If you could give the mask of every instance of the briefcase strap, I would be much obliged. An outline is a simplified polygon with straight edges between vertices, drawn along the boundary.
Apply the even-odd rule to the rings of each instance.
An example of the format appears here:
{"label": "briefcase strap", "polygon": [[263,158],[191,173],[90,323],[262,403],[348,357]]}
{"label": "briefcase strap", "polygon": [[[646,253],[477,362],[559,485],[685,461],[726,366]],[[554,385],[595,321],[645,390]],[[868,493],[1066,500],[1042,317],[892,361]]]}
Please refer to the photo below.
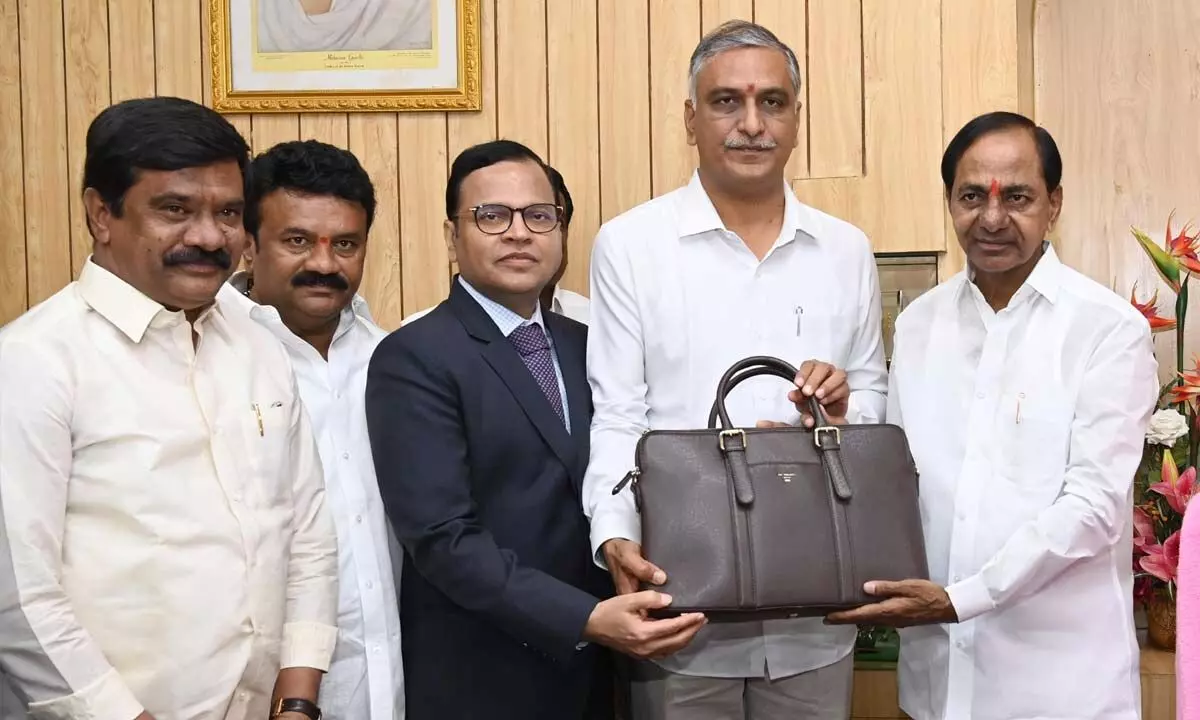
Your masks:
{"label": "briefcase strap", "polygon": [[[774,376],[793,382],[797,373],[796,368],[782,359],[766,356],[754,356],[742,360],[730,367],[721,379],[709,418],[709,428],[716,428],[718,419],[723,430],[719,437],[723,454],[733,451],[740,452],[740,462],[729,463],[736,496],[739,503],[748,504],[753,501],[753,491],[744,457],[746,442],[745,431],[733,429],[725,404],[725,398],[741,382],[755,376]],[[816,424],[812,431],[815,446],[821,451],[822,462],[835,494],[842,502],[851,499],[853,492],[841,458],[841,429],[836,425],[831,424],[816,398],[811,396],[808,400],[809,410]],[[726,439],[736,437],[740,438],[740,443]],[[745,483],[740,489],[739,474]],[[736,474],[732,467],[739,467]]]}

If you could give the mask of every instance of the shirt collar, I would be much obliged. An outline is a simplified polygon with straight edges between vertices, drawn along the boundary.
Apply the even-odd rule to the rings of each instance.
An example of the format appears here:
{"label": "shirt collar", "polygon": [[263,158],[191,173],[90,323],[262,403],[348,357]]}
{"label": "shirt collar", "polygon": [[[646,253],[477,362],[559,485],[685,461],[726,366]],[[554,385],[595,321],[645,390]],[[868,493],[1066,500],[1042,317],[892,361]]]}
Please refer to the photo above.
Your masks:
{"label": "shirt collar", "polygon": [[[1062,264],[1053,247],[1048,241],[1043,241],[1043,254],[1022,286],[1014,295],[1014,299],[1026,293],[1026,287],[1040,295],[1052,304],[1056,302],[1062,285]],[[969,290],[974,281],[974,272],[969,266],[962,275],[963,281],[958,292],[962,293]]]}
{"label": "shirt collar", "polygon": [[[78,282],[79,291],[82,298],[92,309],[111,323],[135,343],[139,343],[156,318],[161,316],[182,320],[184,316],[181,311],[170,311],[110,271],[95,263],[90,255],[82,268]],[[200,315],[197,321],[203,321],[213,311],[211,306]]]}
{"label": "shirt collar", "polygon": [[[678,217],[678,233],[681,238],[695,236],[713,230],[727,230],[724,225],[700,179],[699,171],[695,170],[688,184],[683,188]],[[800,235],[815,238],[817,233],[814,220],[795,195],[791,187],[785,181],[785,209],[779,244],[786,244]]]}
{"label": "shirt collar", "polygon": [[486,312],[506,338],[519,327],[526,324],[538,324],[545,332],[545,325],[543,321],[540,303],[536,303],[533,315],[528,320],[506,307],[485,296],[459,275],[458,282]]}
{"label": "shirt collar", "polygon": [[[247,271],[237,271],[226,284],[231,290],[227,292],[223,287],[222,294],[228,295],[231,302],[235,302],[253,319],[266,319],[276,323],[283,324],[278,312],[273,306],[258,304],[249,297],[250,275]],[[367,302],[362,296],[356,293],[349,306],[343,310],[338,329],[335,332],[335,340],[345,332],[356,318],[362,320],[371,325],[375,324]]]}

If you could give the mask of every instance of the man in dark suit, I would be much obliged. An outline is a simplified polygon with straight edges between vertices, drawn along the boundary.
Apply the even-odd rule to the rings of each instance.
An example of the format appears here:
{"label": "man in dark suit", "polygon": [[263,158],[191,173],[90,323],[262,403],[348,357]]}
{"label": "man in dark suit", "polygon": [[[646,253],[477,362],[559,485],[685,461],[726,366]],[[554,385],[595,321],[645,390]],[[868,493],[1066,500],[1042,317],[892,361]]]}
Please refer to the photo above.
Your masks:
{"label": "man in dark suit", "polygon": [[612,717],[612,675],[605,646],[642,658],[668,655],[687,644],[706,619],[693,613],[666,620],[648,620],[644,611],[668,605],[670,597],[652,590],[614,598],[612,586],[590,557],[589,524],[580,509],[581,485],[589,453],[588,439],[592,408],[585,370],[586,327],[540,307],[539,297],[562,261],[561,214],[545,164],[527,147],[505,140],[471,147],[454,160],[447,190],[446,240],[460,269],[447,300],[427,315],[385,338],[374,354],[368,375],[366,410],[373,455],[385,508],[405,551],[400,600],[408,719],[568,720]]}

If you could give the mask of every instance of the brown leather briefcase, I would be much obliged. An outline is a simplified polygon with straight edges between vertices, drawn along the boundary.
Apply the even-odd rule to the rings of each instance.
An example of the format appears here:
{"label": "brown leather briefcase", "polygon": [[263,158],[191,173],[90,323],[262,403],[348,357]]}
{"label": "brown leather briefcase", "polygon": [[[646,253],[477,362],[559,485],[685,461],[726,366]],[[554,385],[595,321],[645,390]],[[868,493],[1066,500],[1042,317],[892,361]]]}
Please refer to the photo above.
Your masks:
{"label": "brown leather briefcase", "polygon": [[810,409],[817,421],[816,428],[731,428],[724,397],[741,381],[757,375],[774,375],[792,382],[797,370],[777,357],[751,357],[734,364],[721,379],[708,430],[655,430],[645,433],[637,445],[635,469],[612,491],[615,495],[630,481],[641,516],[643,555],[667,573],[668,582],[658,588],[674,597],[670,608],[656,613],[659,617],[699,611],[718,621],[817,616],[877,601],[862,590],[866,580],[929,579],[919,510],[917,472],[901,427],[883,424],[829,425],[815,399]]}

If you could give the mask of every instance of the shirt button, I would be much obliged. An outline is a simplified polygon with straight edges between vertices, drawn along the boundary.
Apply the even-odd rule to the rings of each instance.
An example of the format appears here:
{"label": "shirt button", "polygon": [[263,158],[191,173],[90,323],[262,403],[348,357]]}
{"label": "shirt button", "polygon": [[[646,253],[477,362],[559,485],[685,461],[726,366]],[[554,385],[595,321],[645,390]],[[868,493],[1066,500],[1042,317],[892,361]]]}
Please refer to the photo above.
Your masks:
{"label": "shirt button", "polygon": [[367,581],[365,584],[366,588],[369,590],[373,589],[374,585],[373,581]]}
{"label": "shirt button", "polygon": [[956,582],[960,582],[961,580],[961,575],[957,574],[953,576],[953,581]]}
{"label": "shirt button", "polygon": [[985,393],[981,392],[979,392],[975,394],[977,399],[982,399],[985,397]]}
{"label": "shirt button", "polygon": [[335,399],[341,399],[342,395],[342,394],[339,389],[339,391],[335,391],[334,395]]}
{"label": "shirt button", "polygon": [[356,524],[361,524],[363,519],[361,515],[357,515],[356,514],[355,519]]}
{"label": "shirt button", "polygon": [[350,460],[350,455],[347,451],[342,453],[342,458],[346,460]]}

